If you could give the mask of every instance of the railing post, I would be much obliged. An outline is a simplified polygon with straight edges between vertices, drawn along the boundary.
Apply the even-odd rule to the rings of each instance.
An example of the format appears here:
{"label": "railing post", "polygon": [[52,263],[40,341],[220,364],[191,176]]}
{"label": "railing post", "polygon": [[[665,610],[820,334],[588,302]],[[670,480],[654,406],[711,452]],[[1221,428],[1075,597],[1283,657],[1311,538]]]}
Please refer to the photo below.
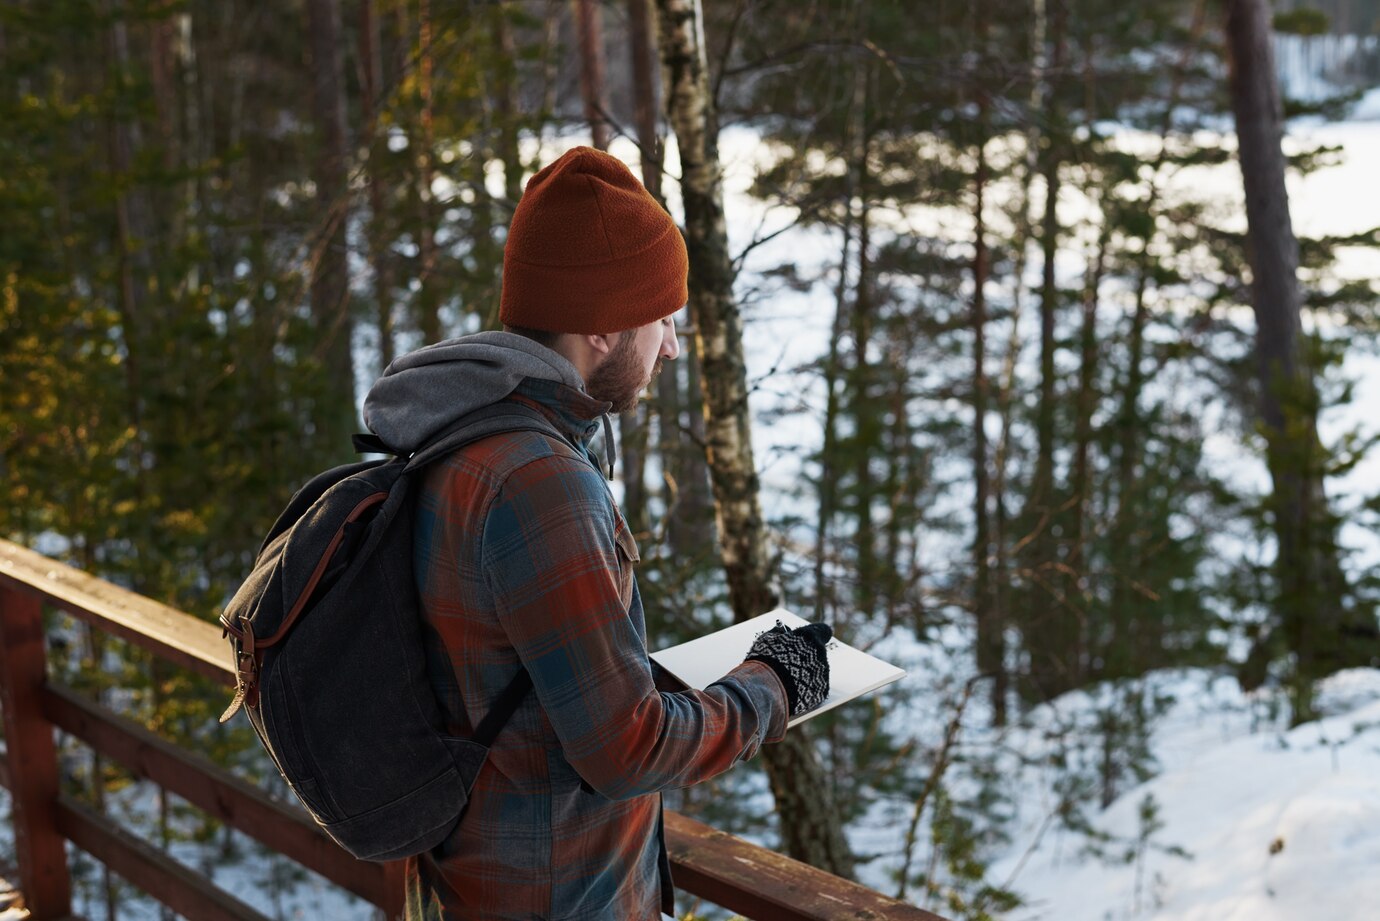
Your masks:
{"label": "railing post", "polygon": [[52,725],[43,718],[39,696],[46,676],[46,652],[40,599],[0,587],[0,690],[13,804],[15,836],[21,888],[32,921],[62,918],[71,912],[70,882],[64,839],[58,834],[55,818],[59,779]]}

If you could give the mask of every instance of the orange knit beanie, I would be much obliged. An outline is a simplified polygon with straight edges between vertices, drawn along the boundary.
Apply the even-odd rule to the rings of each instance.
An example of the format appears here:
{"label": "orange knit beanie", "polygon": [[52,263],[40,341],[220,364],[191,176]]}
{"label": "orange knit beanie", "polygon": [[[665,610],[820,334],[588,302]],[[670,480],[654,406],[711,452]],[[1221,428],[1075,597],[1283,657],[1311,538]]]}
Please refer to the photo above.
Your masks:
{"label": "orange knit beanie", "polygon": [[688,299],[688,260],[686,246],[675,223],[620,160],[590,147],[575,147],[533,176],[516,208],[505,244],[500,319],[506,325],[559,333],[606,334],[642,326],[661,319],[680,309]]}

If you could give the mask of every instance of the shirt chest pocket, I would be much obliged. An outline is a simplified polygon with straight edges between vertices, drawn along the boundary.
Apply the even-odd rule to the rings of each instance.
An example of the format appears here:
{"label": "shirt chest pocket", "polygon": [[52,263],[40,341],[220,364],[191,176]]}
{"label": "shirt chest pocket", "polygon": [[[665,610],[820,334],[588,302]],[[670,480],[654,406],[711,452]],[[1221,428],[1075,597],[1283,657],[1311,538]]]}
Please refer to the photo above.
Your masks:
{"label": "shirt chest pocket", "polygon": [[620,599],[624,609],[629,609],[632,603],[634,577],[636,565],[640,560],[637,544],[625,521],[620,518],[615,532],[619,569],[619,585]]}

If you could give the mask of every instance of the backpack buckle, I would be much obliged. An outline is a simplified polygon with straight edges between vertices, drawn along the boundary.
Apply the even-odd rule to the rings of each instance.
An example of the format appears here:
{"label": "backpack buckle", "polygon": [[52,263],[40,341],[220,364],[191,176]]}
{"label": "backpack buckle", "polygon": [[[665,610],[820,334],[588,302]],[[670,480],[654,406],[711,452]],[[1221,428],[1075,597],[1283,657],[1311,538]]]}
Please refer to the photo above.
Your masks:
{"label": "backpack buckle", "polygon": [[[242,631],[234,630],[237,639],[233,642],[236,661],[236,692],[229,705],[219,719],[219,723],[226,723],[244,704],[254,708],[259,704],[258,668],[253,631],[250,623],[244,622]],[[230,624],[222,619],[227,631],[233,630]]]}
{"label": "backpack buckle", "polygon": [[222,638],[226,638],[232,635],[238,640],[242,640],[244,636],[244,631],[228,618],[226,614],[222,613],[219,618],[219,622],[222,627]]}
{"label": "backpack buckle", "polygon": [[253,654],[241,653],[239,657],[239,666],[237,672],[237,685],[244,689],[243,698],[243,704],[252,707],[257,707],[259,702],[258,669],[257,659]]}

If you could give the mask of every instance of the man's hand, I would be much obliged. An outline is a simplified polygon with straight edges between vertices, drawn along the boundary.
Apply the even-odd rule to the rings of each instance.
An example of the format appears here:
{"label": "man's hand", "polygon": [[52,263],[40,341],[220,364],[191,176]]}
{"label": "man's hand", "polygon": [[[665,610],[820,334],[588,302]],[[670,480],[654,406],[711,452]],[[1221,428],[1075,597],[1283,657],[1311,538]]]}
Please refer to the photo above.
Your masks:
{"label": "man's hand", "polygon": [[832,628],[826,624],[810,624],[793,630],[778,621],[776,626],[758,635],[744,661],[760,661],[772,668],[780,678],[787,692],[790,715],[795,716],[817,708],[829,694],[830,674],[826,647],[833,634]]}

